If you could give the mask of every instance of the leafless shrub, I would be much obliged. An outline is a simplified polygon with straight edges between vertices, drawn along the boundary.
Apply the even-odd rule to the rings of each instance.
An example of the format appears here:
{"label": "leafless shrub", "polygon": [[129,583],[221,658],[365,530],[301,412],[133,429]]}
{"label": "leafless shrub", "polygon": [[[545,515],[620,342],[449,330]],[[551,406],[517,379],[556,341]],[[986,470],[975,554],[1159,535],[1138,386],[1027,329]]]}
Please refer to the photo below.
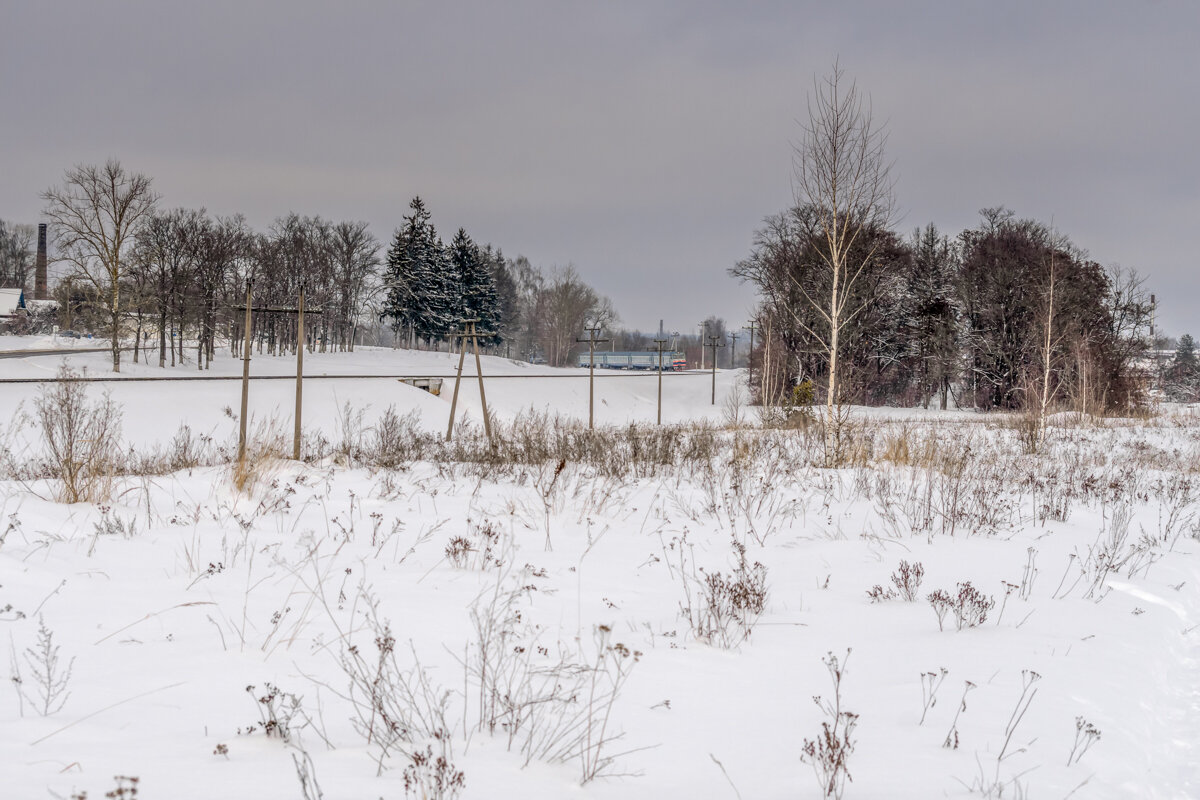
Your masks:
{"label": "leafless shrub", "polygon": [[942,747],[946,749],[958,750],[960,742],[957,726],[957,722],[961,714],[967,710],[966,698],[970,691],[977,687],[972,681],[964,681],[964,690],[962,695],[950,728],[943,742]]}
{"label": "leafless shrub", "polygon": [[119,447],[121,411],[107,394],[97,403],[89,403],[85,386],[77,372],[63,364],[57,375],[57,382],[44,385],[34,402],[35,414],[48,456],[50,474],[60,481],[59,500],[66,503],[101,502],[111,496],[113,478],[120,458]]}
{"label": "leafless shrub", "polygon": [[315,766],[308,751],[300,747],[299,754],[293,752],[292,757],[301,790],[302,800],[323,800],[324,796],[316,777]]}
{"label": "leafless shrub", "polygon": [[927,599],[937,616],[940,630],[944,630],[944,621],[947,614],[953,614],[957,630],[978,626],[984,623],[990,610],[995,606],[994,598],[983,594],[968,581],[957,583],[956,592],[952,595],[944,590],[938,589],[928,595]]}
{"label": "leafless shrub", "polygon": [[[286,744],[292,743],[292,734],[293,720],[298,718],[305,721],[298,727],[303,727],[308,722],[302,710],[302,697],[286,692],[269,683],[264,683],[265,691],[259,694],[254,685],[248,685],[245,690],[255,701],[260,720],[258,725],[268,738],[278,738]],[[257,727],[251,724],[245,731],[251,734]]]}
{"label": "leafless shrub", "polygon": [[1077,716],[1075,722],[1076,732],[1072,748],[1067,761],[1067,766],[1078,763],[1090,747],[1101,738],[1101,731],[1081,716]]}
{"label": "leafless shrub", "polygon": [[948,670],[944,666],[937,672],[931,672],[921,673],[923,711],[918,725],[923,725],[928,711],[936,705],[936,694],[948,674]]}
{"label": "leafless shrub", "polygon": [[[1107,594],[1106,587],[1108,577],[1132,562],[1136,564],[1140,561],[1138,546],[1129,546],[1130,528],[1133,515],[1132,503],[1120,503],[1112,509],[1094,543],[1088,547],[1086,555],[1075,559],[1080,571],[1080,575],[1087,587],[1082,597],[1100,602]],[[1062,596],[1071,592],[1070,587]],[[1071,588],[1080,582],[1078,578]]]}
{"label": "leafless shrub", "polygon": [[859,716],[854,713],[842,710],[842,683],[851,651],[847,650],[845,658],[841,661],[831,652],[823,659],[833,683],[833,696],[829,701],[814,695],[814,702],[828,718],[821,723],[821,732],[815,740],[804,739],[801,758],[812,767],[823,797],[838,800],[843,796],[846,781],[853,781],[847,764],[855,746],[853,735]]}
{"label": "leafless shrub", "polygon": [[1159,502],[1157,537],[1160,542],[1173,548],[1179,536],[1193,524],[1196,514],[1193,508],[1196,500],[1192,477],[1184,475],[1172,475],[1169,479],[1156,481],[1151,488],[1151,493]]}
{"label": "leafless shrub", "polygon": [[465,787],[465,776],[449,759],[449,746],[446,735],[436,737],[441,751],[435,757],[432,745],[427,745],[424,751],[418,750],[409,756],[410,763],[404,768],[403,779],[406,797],[415,800],[454,800]]}
{"label": "leafless shrub", "polygon": [[866,593],[873,603],[898,598],[911,603],[917,599],[924,573],[923,565],[919,562],[912,564],[902,560],[897,571],[893,572],[890,578],[893,586],[885,590],[882,586],[876,585]]}
{"label": "leafless shrub", "polygon": [[194,468],[210,460],[209,453],[211,449],[212,441],[211,437],[195,435],[186,423],[178,428],[168,448],[168,463],[171,471]]}
{"label": "leafless shrub", "polygon": [[1045,422],[1040,410],[1035,403],[1029,403],[1025,409],[1006,415],[1007,427],[1015,432],[1017,441],[1023,452],[1029,455],[1037,454],[1044,441]]}
{"label": "leafless shrub", "polygon": [[[36,646],[25,649],[24,657],[33,679],[32,683],[37,697],[24,696],[42,716],[48,716],[61,710],[70,696],[68,688],[72,675],[72,670],[75,658],[71,658],[64,666],[59,656],[60,646],[54,643],[53,633],[46,625],[43,619],[39,616],[39,627]],[[18,691],[23,691],[23,681],[18,680]]]}
{"label": "leafless shrub", "polygon": [[469,533],[465,536],[457,535],[451,538],[444,551],[447,559],[457,568],[464,569],[485,570],[491,566],[502,567],[506,558],[503,553],[507,550],[506,539],[490,520],[480,524],[471,524]]}
{"label": "leafless shrub", "polygon": [[116,786],[105,794],[105,798],[112,800],[136,800],[139,795],[139,788],[140,778],[136,776],[113,776]]}
{"label": "leafless shrub", "polygon": [[1034,583],[1039,572],[1036,567],[1036,558],[1038,551],[1030,546],[1027,550],[1027,560],[1022,573],[1021,582],[1019,585],[1019,595],[1022,600],[1027,601],[1030,599]]}
{"label": "leafless shrub", "polygon": [[698,569],[699,575],[690,569],[684,546],[679,547],[680,562],[679,570],[683,583],[684,599],[681,604],[681,614],[687,621],[697,639],[722,648],[734,647],[749,637],[759,617],[765,609],[767,594],[766,567],[756,561],[752,566],[747,560],[745,547],[735,539],[731,543],[736,563],[730,575]]}
{"label": "leafless shrub", "polygon": [[891,575],[891,580],[901,598],[908,602],[912,602],[917,599],[924,573],[923,565],[919,562],[912,564],[902,560],[897,571]]}
{"label": "leafless shrub", "polygon": [[388,406],[371,430],[373,436],[366,442],[364,456],[366,461],[372,466],[387,469],[399,469],[405,467],[420,455],[419,443],[426,437],[421,435],[417,426],[418,416],[416,411],[400,416],[393,406]]}
{"label": "leafless shrub", "polygon": [[559,481],[567,467],[567,459],[560,459],[556,465],[546,464],[541,465],[534,480],[535,487],[542,502],[544,513],[545,537],[545,550],[549,552],[553,549],[551,538],[551,518],[558,508],[561,500],[563,483]]}
{"label": "leafless shrub", "polygon": [[733,451],[733,457],[705,470],[698,478],[700,487],[706,494],[706,501],[701,509],[713,517],[738,541],[753,540],[763,546],[771,533],[784,526],[802,510],[802,503],[789,489],[795,488],[794,479],[785,457],[770,457],[770,444],[760,450],[752,447],[746,439],[736,440],[729,444]]}
{"label": "leafless shrub", "polygon": [[722,419],[727,428],[735,429],[743,426],[746,421],[745,401],[746,403],[745,388],[738,382],[725,398],[722,410]]}
{"label": "leafless shrub", "polygon": [[601,624],[594,631],[594,652],[564,650],[560,643],[552,649],[539,643],[539,630],[525,621],[519,607],[530,586],[511,586],[501,574],[491,590],[478,598],[471,610],[475,634],[463,663],[477,698],[477,730],[506,737],[508,749],[521,751],[527,764],[534,760],[556,763],[578,762],[583,783],[605,774],[615,762],[609,748],[619,736],[611,732],[611,717],[617,698],[641,654],[611,640],[612,629]]}
{"label": "leafless shrub", "polygon": [[1011,786],[1018,795],[1024,791],[1023,786],[1019,783],[1020,776],[1001,779],[1001,769],[1006,760],[1025,751],[1026,747],[1013,748],[1015,734],[1037,693],[1036,685],[1041,678],[1039,674],[1031,670],[1022,670],[1022,691],[1006,724],[1004,742],[996,757],[995,768],[991,775],[986,775],[981,764],[979,775],[969,788],[987,798],[1004,798],[1007,787]]}
{"label": "leafless shrub", "polygon": [[369,747],[376,748],[377,774],[381,774],[387,761],[397,754],[410,761],[422,743],[447,735],[452,726],[447,720],[449,693],[436,686],[411,648],[412,667],[401,666],[396,654],[396,642],[388,622],[380,618],[375,600],[364,591],[360,599],[365,609],[362,613],[366,631],[373,636],[374,653],[369,653],[354,643],[345,643],[338,662],[349,683],[346,699],[350,701],[353,712],[352,723]]}
{"label": "leafless shrub", "polygon": [[346,402],[340,409],[335,421],[337,429],[337,442],[334,449],[335,458],[343,465],[352,466],[360,461],[364,453],[364,437],[366,430],[364,408],[354,408],[350,402]]}

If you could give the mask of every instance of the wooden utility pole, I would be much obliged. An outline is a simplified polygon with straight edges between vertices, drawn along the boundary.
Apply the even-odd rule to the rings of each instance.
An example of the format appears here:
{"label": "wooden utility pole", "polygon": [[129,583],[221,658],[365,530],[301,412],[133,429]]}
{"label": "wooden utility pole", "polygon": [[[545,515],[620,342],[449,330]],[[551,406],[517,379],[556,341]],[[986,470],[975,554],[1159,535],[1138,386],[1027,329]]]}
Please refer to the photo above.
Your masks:
{"label": "wooden utility pole", "polygon": [[736,368],[736,342],[740,335],[738,332],[734,331],[727,334],[730,340],[730,361],[729,366],[731,370]]}
{"label": "wooden utility pole", "polygon": [[[298,460],[300,455],[302,394],[304,334],[304,287],[300,291],[298,308],[289,308],[265,306],[256,308],[252,306],[251,282],[247,280],[245,307],[233,307],[233,311],[245,311],[244,321],[243,368],[238,460],[244,460],[247,441],[249,366],[252,347],[252,312],[298,314],[297,341],[297,365],[293,457]],[[320,310],[307,312],[311,314],[322,314]]]}
{"label": "wooden utility pole", "polygon": [[[494,446],[490,424],[490,417],[487,406],[480,357],[476,325],[477,320],[471,320],[469,324],[477,373],[477,378],[480,396],[485,433],[490,443]],[[465,350],[465,337],[462,345]]]}
{"label": "wooden utility pole", "polygon": [[446,436],[446,442],[451,440],[462,373],[467,347],[467,338],[471,339],[475,359],[485,432],[490,444],[494,445],[490,423],[490,417],[487,405],[477,338],[478,336],[476,325],[479,319],[465,319],[463,323],[462,329],[454,334],[453,338],[461,338],[460,349],[460,358],[458,363]]}
{"label": "wooden utility pole", "polygon": [[293,459],[299,461],[301,456],[302,409],[303,358],[305,347],[304,318],[305,304],[305,288],[302,283],[299,292],[297,326],[297,360],[294,422]]}
{"label": "wooden utility pole", "polygon": [[749,332],[748,374],[748,382],[752,388],[753,382],[753,376],[752,372],[753,364],[752,362],[753,356],[754,334],[757,327],[755,321],[751,321],[746,327]]}
{"label": "wooden utility pole", "polygon": [[[457,367],[455,383],[453,393],[447,430],[445,440],[450,441],[452,437],[453,426],[455,417],[457,402],[466,352],[465,346],[460,349],[460,358]],[[459,331],[455,336],[462,335]]]}
{"label": "wooden utility pole", "polygon": [[246,285],[246,293],[244,327],[243,370],[241,400],[239,422],[239,439],[238,458],[239,462],[244,461],[246,449],[247,430],[249,370],[251,345],[251,296],[252,283],[248,279]]}
{"label": "wooden utility pole", "polygon": [[589,345],[589,430],[594,429],[594,368],[595,364],[594,357],[596,344],[609,342],[611,339],[603,339],[597,338],[600,328],[598,327],[587,328],[590,334],[588,339],[576,339],[576,342],[587,342]]}
{"label": "wooden utility pole", "polygon": [[658,356],[658,376],[657,399],[657,424],[661,425],[662,399],[663,354],[665,344],[670,340],[663,338],[656,338],[654,341],[656,344]]}
{"label": "wooden utility pole", "polygon": [[716,368],[717,352],[717,348],[722,348],[727,345],[720,341],[722,337],[715,335],[710,335],[708,347],[712,348],[712,399],[711,404],[715,406],[715,383],[717,367]]}

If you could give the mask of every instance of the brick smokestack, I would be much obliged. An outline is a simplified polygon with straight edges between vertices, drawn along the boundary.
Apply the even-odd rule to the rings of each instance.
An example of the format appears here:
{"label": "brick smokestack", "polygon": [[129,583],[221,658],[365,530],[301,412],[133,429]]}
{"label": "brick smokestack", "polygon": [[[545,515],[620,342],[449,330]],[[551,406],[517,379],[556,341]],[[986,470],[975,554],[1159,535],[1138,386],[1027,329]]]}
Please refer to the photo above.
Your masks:
{"label": "brick smokestack", "polygon": [[41,300],[48,299],[47,250],[47,224],[41,222],[38,226],[38,241],[35,268],[35,284],[34,299]]}

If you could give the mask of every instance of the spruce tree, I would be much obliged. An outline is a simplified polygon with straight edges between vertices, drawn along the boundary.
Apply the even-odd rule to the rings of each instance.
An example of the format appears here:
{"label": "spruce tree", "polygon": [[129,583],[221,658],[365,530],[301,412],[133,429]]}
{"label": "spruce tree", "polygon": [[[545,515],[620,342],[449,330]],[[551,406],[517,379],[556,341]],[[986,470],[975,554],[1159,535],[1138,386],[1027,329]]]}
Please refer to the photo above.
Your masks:
{"label": "spruce tree", "polygon": [[1179,339],[1177,345],[1174,358],[1177,365],[1187,368],[1193,368],[1197,365],[1196,346],[1194,338],[1189,334],[1183,334]]}
{"label": "spruce tree", "polygon": [[520,299],[515,281],[500,248],[493,250],[490,244],[484,248],[484,262],[490,277],[495,296],[493,333],[492,340],[495,345],[514,339],[520,324]]}
{"label": "spruce tree", "polygon": [[430,224],[419,247],[418,270],[418,283],[423,300],[417,323],[418,335],[431,342],[445,337],[458,328],[459,289],[450,255],[438,236],[434,227]]}
{"label": "spruce tree", "polygon": [[941,408],[946,409],[949,386],[956,376],[955,364],[960,340],[960,321],[962,312],[956,289],[957,255],[948,238],[939,234],[937,228],[932,223],[914,232],[912,242],[913,260],[911,273],[908,277],[906,297],[907,312],[904,326],[910,347],[911,366],[923,404],[927,407],[931,396],[939,394]]}
{"label": "spruce tree", "polygon": [[414,337],[422,335],[422,323],[427,305],[426,288],[424,279],[426,251],[426,244],[431,226],[429,221],[430,215],[419,195],[410,202],[412,214],[405,217],[405,224],[396,231],[387,255],[385,276],[388,289],[387,299],[382,318],[390,319],[394,331],[408,333],[410,346]]}
{"label": "spruce tree", "polygon": [[477,330],[485,336],[485,341],[492,342],[498,332],[499,325],[497,295],[487,260],[491,248],[486,253],[469,237],[464,229],[460,227],[450,249],[450,255],[454,268],[460,294],[458,307],[462,318],[478,319]]}

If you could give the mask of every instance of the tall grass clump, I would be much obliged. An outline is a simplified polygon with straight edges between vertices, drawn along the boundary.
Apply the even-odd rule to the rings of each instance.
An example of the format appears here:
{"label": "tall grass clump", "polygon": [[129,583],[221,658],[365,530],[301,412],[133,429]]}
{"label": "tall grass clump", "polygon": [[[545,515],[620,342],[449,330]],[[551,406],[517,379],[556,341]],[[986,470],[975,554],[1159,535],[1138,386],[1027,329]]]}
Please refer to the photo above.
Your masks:
{"label": "tall grass clump", "polygon": [[234,460],[230,466],[230,479],[235,488],[240,492],[249,494],[266,477],[273,473],[288,453],[289,440],[278,420],[273,418],[258,424],[252,435],[248,436],[244,457]]}

